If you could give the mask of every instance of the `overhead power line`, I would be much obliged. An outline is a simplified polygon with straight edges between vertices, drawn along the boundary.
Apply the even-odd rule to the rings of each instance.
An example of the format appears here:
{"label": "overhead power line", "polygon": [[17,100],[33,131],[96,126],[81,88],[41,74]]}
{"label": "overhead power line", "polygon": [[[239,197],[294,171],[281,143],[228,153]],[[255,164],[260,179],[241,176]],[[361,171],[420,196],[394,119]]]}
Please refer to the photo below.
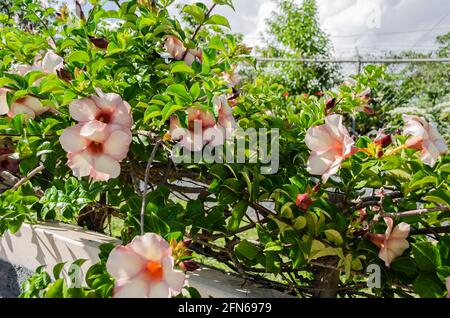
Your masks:
{"label": "overhead power line", "polygon": [[345,35],[337,34],[329,34],[330,37],[342,38],[346,38],[366,36],[387,35],[407,34],[411,33],[430,32],[434,30],[441,29],[449,29],[450,31],[450,26],[445,26],[441,27],[431,28],[425,29],[421,29],[405,31],[400,31],[380,32],[365,33],[349,34],[343,34]]}
{"label": "overhead power line", "polygon": [[450,63],[450,58],[405,58],[397,59],[393,58],[383,59],[354,59],[356,58],[348,59],[326,59],[302,58],[276,58],[256,57],[256,60],[262,62],[299,62],[322,63],[388,63],[392,64],[399,63],[433,63],[437,62]]}

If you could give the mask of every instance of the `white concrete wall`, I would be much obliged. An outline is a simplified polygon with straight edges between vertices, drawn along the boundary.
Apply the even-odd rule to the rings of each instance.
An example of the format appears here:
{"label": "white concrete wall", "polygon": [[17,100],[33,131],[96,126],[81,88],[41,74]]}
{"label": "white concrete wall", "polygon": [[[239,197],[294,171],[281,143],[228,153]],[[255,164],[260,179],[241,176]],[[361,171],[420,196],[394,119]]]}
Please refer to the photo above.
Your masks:
{"label": "white concrete wall", "polygon": [[[6,233],[0,237],[0,257],[9,261],[14,264],[33,270],[42,265],[47,265],[47,270],[50,274],[57,263],[65,262],[69,264],[78,259],[86,259],[87,261],[82,267],[83,273],[92,265],[98,262],[99,245],[106,243],[120,243],[116,239],[94,232],[86,231],[79,227],[58,223],[47,222],[38,224],[24,224],[20,230],[14,234]],[[196,288],[203,297],[228,298],[287,297],[278,291],[270,290],[252,283],[247,283],[239,277],[228,275],[219,271],[203,268],[189,275],[189,285]]]}

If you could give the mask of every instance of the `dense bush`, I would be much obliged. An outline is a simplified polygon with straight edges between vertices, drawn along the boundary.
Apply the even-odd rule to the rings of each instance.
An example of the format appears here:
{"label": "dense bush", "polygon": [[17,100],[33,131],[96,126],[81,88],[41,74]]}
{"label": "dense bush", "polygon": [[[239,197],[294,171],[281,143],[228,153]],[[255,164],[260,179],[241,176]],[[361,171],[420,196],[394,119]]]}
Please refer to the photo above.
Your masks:
{"label": "dense bush", "polygon": [[[412,114],[402,118],[402,130],[383,130],[374,119],[384,111],[370,98],[378,92],[385,77],[384,69],[369,65],[360,75],[319,97],[287,93],[284,86],[261,79],[241,84],[234,64],[251,62],[247,48],[227,31],[227,19],[214,13],[216,5],[231,5],[228,0],[215,0],[211,9],[195,3],[181,8],[193,27],[184,27],[166,11],[172,1],[126,1],[107,11],[99,1],[90,1],[93,7],[89,12],[43,9],[38,1],[14,1],[26,6],[26,17],[33,22],[33,29],[19,27],[11,15],[2,15],[0,66],[1,105],[0,132],[2,146],[1,179],[8,187],[0,196],[0,233],[18,231],[23,222],[54,220],[81,225],[88,229],[121,237],[124,246],[102,246],[100,262],[89,269],[84,288],[61,278],[62,263],[53,269],[52,276],[41,267],[25,286],[23,297],[138,297],[199,296],[193,288],[183,289],[184,271],[196,269],[198,261],[225,268],[246,279],[256,281],[299,297],[411,297],[445,297],[450,268],[449,239],[450,199],[450,158],[447,146],[434,125]],[[231,145],[235,136],[244,146],[224,156],[221,145]],[[257,149],[250,130],[260,133]],[[181,161],[179,153],[192,158],[191,162]],[[267,139],[267,151],[258,151]]]}

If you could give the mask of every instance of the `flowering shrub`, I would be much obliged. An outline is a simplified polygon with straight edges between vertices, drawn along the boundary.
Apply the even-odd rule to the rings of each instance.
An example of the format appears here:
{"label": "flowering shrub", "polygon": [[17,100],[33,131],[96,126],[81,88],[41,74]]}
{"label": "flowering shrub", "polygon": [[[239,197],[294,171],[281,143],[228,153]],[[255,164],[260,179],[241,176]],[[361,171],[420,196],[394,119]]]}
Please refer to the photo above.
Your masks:
{"label": "flowering shrub", "polygon": [[[25,285],[22,297],[197,297],[198,293],[186,283],[184,272],[197,269],[199,261],[224,267],[242,277],[300,297],[372,296],[385,297],[446,297],[450,272],[450,242],[448,222],[450,218],[450,158],[446,144],[434,124],[412,114],[405,116],[399,127],[378,127],[376,117],[382,113],[375,100],[384,76],[383,68],[368,66],[362,73],[335,89],[311,96],[286,94],[285,87],[258,78],[253,82],[239,76],[235,65],[252,62],[248,49],[229,33],[226,18],[213,12],[217,5],[233,5],[227,0],[216,0],[210,9],[196,3],[181,7],[187,22],[185,26],[167,13],[171,0],[112,2],[108,8],[93,0],[88,11],[77,1],[76,10],[44,8],[39,1],[26,1],[26,16],[32,28],[16,23],[14,10],[0,18],[0,94],[1,177],[0,234],[19,231],[21,223],[55,219],[121,238],[122,246],[101,246],[100,262],[89,269],[81,285],[71,284],[61,277],[62,264],[53,269],[53,278],[41,267]],[[24,1],[16,0],[17,8],[23,8]]]}

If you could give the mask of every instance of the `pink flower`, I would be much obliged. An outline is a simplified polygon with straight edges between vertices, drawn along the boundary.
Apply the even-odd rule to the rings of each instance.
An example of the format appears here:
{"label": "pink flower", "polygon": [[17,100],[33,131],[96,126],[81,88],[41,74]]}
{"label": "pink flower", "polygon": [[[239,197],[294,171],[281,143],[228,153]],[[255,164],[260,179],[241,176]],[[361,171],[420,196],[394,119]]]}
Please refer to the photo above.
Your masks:
{"label": "pink flower", "polygon": [[42,57],[42,54],[38,54],[35,58],[33,65],[17,65],[17,71],[19,75],[23,76],[32,71],[39,71],[45,74],[57,74],[57,71],[63,68],[64,64],[64,59],[52,51],[50,50],[45,53],[44,57]]}
{"label": "pink flower", "polygon": [[403,118],[405,125],[404,134],[412,136],[406,143],[405,147],[414,149],[421,150],[421,159],[425,165],[434,166],[440,155],[446,154],[448,151],[448,147],[443,137],[439,133],[435,123],[429,123],[422,118],[412,115],[404,115]]}
{"label": "pink flower", "polygon": [[130,106],[127,102],[123,101],[119,95],[113,93],[105,94],[100,90],[96,90],[98,96],[93,96],[72,102],[69,106],[69,111],[72,117],[80,123],[75,126],[67,128],[60,137],[60,143],[64,150],[68,152],[68,165],[72,170],[74,175],[80,177],[89,176],[93,179],[99,181],[105,181],[119,176],[121,168],[119,162],[125,158],[128,152],[132,137],[130,129],[133,123]]}
{"label": "pink flower", "polygon": [[0,89],[0,115],[7,115],[12,118],[17,115],[23,114],[28,119],[33,119],[38,116],[48,111],[50,108],[42,105],[41,101],[37,98],[29,96],[20,98],[13,102],[10,107],[8,107],[7,100],[7,90],[3,89]]}
{"label": "pink flower", "polygon": [[69,106],[69,112],[73,119],[84,125],[84,130],[92,129],[101,134],[103,130],[107,127],[112,130],[118,129],[122,129],[126,130],[131,128],[133,124],[133,119],[131,113],[131,106],[117,94],[113,93],[103,93],[100,89],[96,89],[97,95],[99,95],[73,101]]}
{"label": "pink flower", "polygon": [[406,240],[409,235],[410,231],[410,225],[403,222],[399,224],[393,229],[393,222],[392,218],[386,217],[384,219],[387,225],[387,229],[385,234],[368,234],[367,236],[371,242],[380,248],[379,255],[380,259],[384,261],[387,267],[390,267],[390,265],[394,259],[402,255],[405,250],[409,248],[409,244],[407,240]]}
{"label": "pink flower", "polygon": [[170,245],[159,235],[152,233],[148,233],[142,236],[135,237],[132,242],[125,246],[117,246],[110,254],[106,265],[108,273],[117,281],[113,292],[113,298],[168,298],[175,294],[180,293],[185,283],[186,278],[184,273],[174,270],[174,262]]}
{"label": "pink flower", "polygon": [[330,115],[325,118],[325,124],[318,126],[309,128],[306,134],[305,142],[309,149],[312,151],[307,164],[307,168],[308,172],[314,175],[322,175],[322,180],[325,183],[331,175],[335,174],[339,169],[343,160],[354,154],[357,148],[353,147],[354,143],[347,130],[342,124],[343,119],[341,115]]}
{"label": "pink flower", "polygon": [[191,66],[196,59],[201,64],[203,60],[203,54],[201,49],[189,49],[186,54],[186,49],[183,44],[181,40],[176,37],[172,35],[170,35],[165,38],[164,48],[171,57],[176,60],[184,60],[187,65]]}
{"label": "pink flower", "polygon": [[218,121],[216,122],[213,116],[210,112],[204,112],[192,107],[187,110],[188,116],[188,127],[186,128],[181,127],[178,117],[174,116],[170,117],[170,134],[173,140],[178,141],[181,146],[187,150],[196,152],[202,150],[204,145],[209,145],[213,147],[222,145],[227,138],[229,138],[236,127],[236,123],[232,114],[232,110],[227,101],[225,96],[214,97],[213,103],[218,110]]}
{"label": "pink flower", "polygon": [[74,175],[78,177],[90,176],[93,180],[100,181],[105,181],[119,176],[121,168],[119,162],[126,157],[133,136],[129,130],[122,129],[112,130],[108,127],[105,128],[96,126],[94,121],[84,125],[80,124],[65,129],[60,138],[60,144],[67,153],[68,165],[72,170]]}
{"label": "pink flower", "polygon": [[0,115],[4,115],[8,114],[9,110],[9,107],[7,101],[7,89],[0,88]]}

